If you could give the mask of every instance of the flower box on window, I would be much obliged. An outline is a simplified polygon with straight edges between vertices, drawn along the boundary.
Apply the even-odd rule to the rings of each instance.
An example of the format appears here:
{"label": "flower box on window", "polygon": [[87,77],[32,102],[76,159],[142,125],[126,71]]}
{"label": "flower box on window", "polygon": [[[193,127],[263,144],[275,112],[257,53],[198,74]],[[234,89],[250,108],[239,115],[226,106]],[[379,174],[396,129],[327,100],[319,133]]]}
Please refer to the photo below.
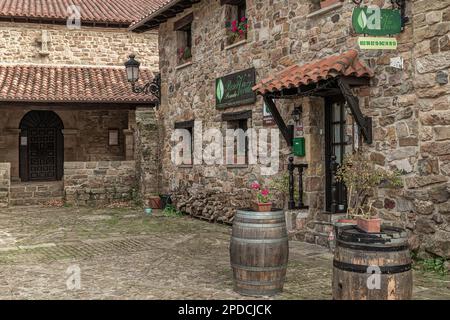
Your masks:
{"label": "flower box on window", "polygon": [[177,49],[178,64],[184,64],[189,62],[192,60],[192,56],[191,49],[190,47],[183,47]]}

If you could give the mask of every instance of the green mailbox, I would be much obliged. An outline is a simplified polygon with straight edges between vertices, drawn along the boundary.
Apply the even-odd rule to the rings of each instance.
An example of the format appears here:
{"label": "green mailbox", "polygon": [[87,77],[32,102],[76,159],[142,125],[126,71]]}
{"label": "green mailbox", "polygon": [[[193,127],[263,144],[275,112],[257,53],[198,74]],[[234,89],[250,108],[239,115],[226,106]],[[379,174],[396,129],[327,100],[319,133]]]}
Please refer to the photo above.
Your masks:
{"label": "green mailbox", "polygon": [[304,157],[305,155],[305,138],[303,137],[295,137],[293,140],[293,153],[295,156]]}

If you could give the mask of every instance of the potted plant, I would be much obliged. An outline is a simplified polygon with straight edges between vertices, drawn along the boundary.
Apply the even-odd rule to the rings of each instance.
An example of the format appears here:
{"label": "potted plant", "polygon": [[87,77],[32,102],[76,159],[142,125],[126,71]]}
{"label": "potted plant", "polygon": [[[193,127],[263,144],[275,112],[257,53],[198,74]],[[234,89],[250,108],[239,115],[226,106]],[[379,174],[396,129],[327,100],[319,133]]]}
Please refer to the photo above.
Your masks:
{"label": "potted plant", "polygon": [[192,54],[191,49],[190,47],[182,47],[177,49],[178,63],[181,64],[185,63],[190,62],[192,58]]}
{"label": "potted plant", "polygon": [[386,187],[391,186],[397,187],[402,185],[399,171],[391,172],[377,167],[360,152],[356,152],[344,158],[343,164],[338,166],[336,177],[337,180],[344,183],[347,189],[347,202],[348,206],[347,213],[347,219],[356,219],[357,226],[362,230],[369,233],[379,233],[381,230],[381,220],[374,211],[373,205],[375,201],[370,199],[376,195],[376,188],[382,186]]}
{"label": "potted plant", "polygon": [[253,204],[253,210],[259,212],[267,212],[271,211],[272,207],[272,204],[270,200],[271,198],[270,192],[268,188],[262,188],[260,184],[258,182],[254,182],[251,184],[251,188],[256,194],[256,200]]}
{"label": "potted plant", "polygon": [[230,45],[245,39],[247,35],[248,29],[248,21],[246,17],[242,17],[240,21],[236,20],[231,21],[227,21],[225,25],[227,30],[228,37],[228,41]]}

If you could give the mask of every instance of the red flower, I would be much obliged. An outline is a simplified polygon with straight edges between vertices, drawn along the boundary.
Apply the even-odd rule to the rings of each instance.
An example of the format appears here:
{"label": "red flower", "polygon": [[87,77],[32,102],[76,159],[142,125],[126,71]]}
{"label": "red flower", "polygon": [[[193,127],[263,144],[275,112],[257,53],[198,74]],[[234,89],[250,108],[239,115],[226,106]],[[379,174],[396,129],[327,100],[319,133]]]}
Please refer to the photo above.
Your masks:
{"label": "red flower", "polygon": [[238,30],[237,26],[233,26],[232,28],[232,32],[237,32]]}
{"label": "red flower", "polygon": [[236,26],[237,26],[237,20],[233,20],[231,24],[233,27]]}
{"label": "red flower", "polygon": [[242,17],[241,20],[241,22],[246,22],[247,18],[246,17]]}
{"label": "red flower", "polygon": [[255,190],[259,190],[260,188],[260,186],[258,182],[254,182],[251,184],[251,188]]}
{"label": "red flower", "polygon": [[242,29],[239,29],[239,33],[242,35],[244,32]]}
{"label": "red flower", "polygon": [[262,195],[264,196],[268,196],[269,195],[269,191],[266,187],[266,189],[263,189],[261,192]]}

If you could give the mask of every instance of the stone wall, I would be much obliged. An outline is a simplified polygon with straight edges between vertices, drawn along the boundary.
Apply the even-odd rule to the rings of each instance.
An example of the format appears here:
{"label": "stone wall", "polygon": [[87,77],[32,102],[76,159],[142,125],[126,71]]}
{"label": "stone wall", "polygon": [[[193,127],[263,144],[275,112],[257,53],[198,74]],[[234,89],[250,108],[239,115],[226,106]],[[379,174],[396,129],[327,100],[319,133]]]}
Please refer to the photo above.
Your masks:
{"label": "stone wall", "polygon": [[[133,130],[128,129],[135,127],[136,118],[135,120],[134,110],[73,110],[61,109],[55,111],[64,123],[64,155],[65,161],[99,161],[103,160],[107,161],[114,160],[118,161],[127,160],[133,160],[132,154],[127,159],[127,147],[132,149],[134,143],[133,139],[129,140],[127,145],[126,136],[129,134],[133,135]],[[8,110],[1,110],[0,115],[0,161],[11,163],[11,175],[14,179],[19,177],[18,161],[19,157],[19,148],[20,122],[24,115],[32,109],[28,108],[17,108],[15,107]],[[110,146],[108,141],[109,129],[119,129],[119,145],[115,146]]]}
{"label": "stone wall", "polygon": [[115,201],[133,201],[136,195],[136,166],[134,161],[101,161],[97,162],[66,162],[64,169],[64,185],[65,199],[68,204],[80,205],[99,206],[108,204]]}
{"label": "stone wall", "polygon": [[0,163],[0,208],[9,206],[10,186],[10,167],[11,167],[9,163]]}
{"label": "stone wall", "polygon": [[150,196],[159,195],[160,191],[161,175],[161,162],[160,155],[162,143],[161,137],[162,133],[156,113],[154,109],[142,108],[138,108],[135,114],[136,120],[136,124],[133,128],[135,132],[135,142],[136,148],[135,153],[137,177],[137,184],[140,191],[140,194],[144,201]]}
{"label": "stone wall", "polygon": [[[17,63],[34,63],[82,65],[123,65],[130,53],[134,52],[142,64],[155,70],[158,68],[157,41],[156,33],[135,34],[129,32],[125,29],[115,28],[82,27],[81,29],[69,29],[65,26],[44,24],[33,24],[0,22],[0,62]],[[47,52],[42,52],[42,46],[43,32],[47,34],[48,40],[47,44],[48,48]]]}
{"label": "stone wall", "polygon": [[[341,7],[322,13],[317,13],[311,1],[268,1],[247,0],[249,27],[247,41],[233,47],[227,47],[225,25],[227,8],[212,0],[205,0],[159,26],[160,66],[163,82],[163,101],[159,115],[164,124],[162,159],[163,168],[162,183],[165,192],[174,192],[187,195],[178,200],[180,205],[186,205],[192,194],[205,194],[208,199],[202,202],[198,201],[191,210],[216,219],[221,215],[231,220],[229,207],[241,206],[242,199],[235,195],[247,192],[248,182],[254,178],[267,182],[273,178],[261,176],[258,166],[237,169],[224,166],[210,166],[176,167],[170,160],[172,145],[170,141],[175,121],[202,120],[204,128],[223,128],[221,113],[248,110],[254,111],[248,127],[262,128],[262,101],[259,97],[256,104],[221,110],[215,109],[214,86],[215,78],[255,66],[258,81],[294,63],[302,64],[352,49],[358,49],[361,58],[376,72],[370,87],[355,90],[364,113],[373,118],[374,140],[373,145],[364,144],[364,150],[376,164],[386,168],[403,170],[405,187],[396,191],[379,189],[375,205],[385,220],[408,228],[414,249],[450,258],[449,174],[450,160],[449,120],[450,86],[447,81],[450,64],[449,32],[450,28],[450,1],[407,1],[407,15],[411,18],[405,29],[398,37],[399,46],[397,51],[361,51],[357,45],[357,35],[352,33],[351,16],[355,4],[346,0]],[[310,136],[309,153],[317,155],[312,159],[296,159],[297,162],[311,162],[311,180],[307,192],[316,192],[307,199],[311,206],[308,219],[312,221],[324,208],[322,169],[317,159],[323,163],[324,155],[315,142],[323,139],[323,127],[318,121],[313,127],[315,133]],[[194,13],[193,32],[192,64],[178,68],[176,55],[177,39],[172,23],[192,11]],[[300,100],[278,105],[286,122],[291,120],[289,116],[293,106]],[[323,115],[323,103],[318,103],[319,112],[303,114],[303,121],[307,122]],[[404,70],[390,68],[390,59],[399,56],[404,59]],[[286,156],[290,153],[283,140],[280,172],[286,171]],[[378,0],[371,3],[390,8],[390,1]],[[317,242],[317,237],[306,237],[311,241]]]}

